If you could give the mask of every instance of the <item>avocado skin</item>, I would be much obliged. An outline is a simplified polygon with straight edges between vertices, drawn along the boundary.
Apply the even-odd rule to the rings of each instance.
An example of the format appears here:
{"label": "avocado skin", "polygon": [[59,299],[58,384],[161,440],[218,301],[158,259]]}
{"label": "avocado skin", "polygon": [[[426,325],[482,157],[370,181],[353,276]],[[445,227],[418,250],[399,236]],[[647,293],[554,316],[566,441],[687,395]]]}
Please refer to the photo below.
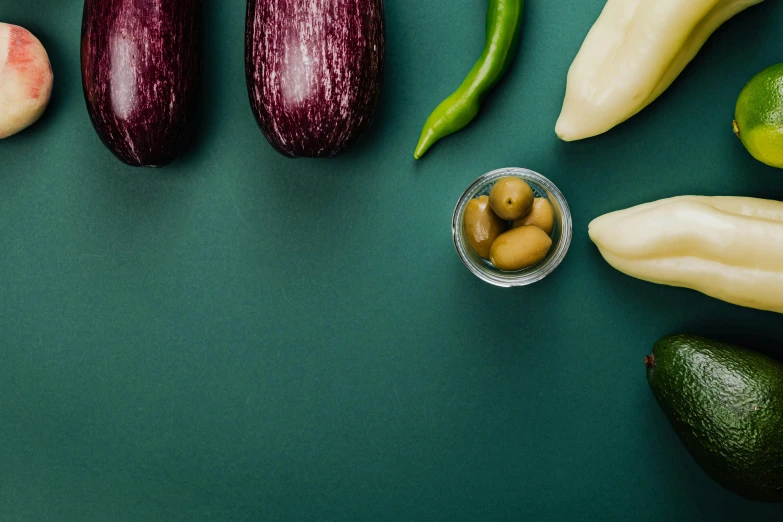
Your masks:
{"label": "avocado skin", "polygon": [[648,382],[653,394],[681,440],[695,460],[710,477],[723,487],[749,499],[768,502],[783,502],[783,365],[761,354],[739,347],[691,335],[674,335],[659,340],[646,360]]}

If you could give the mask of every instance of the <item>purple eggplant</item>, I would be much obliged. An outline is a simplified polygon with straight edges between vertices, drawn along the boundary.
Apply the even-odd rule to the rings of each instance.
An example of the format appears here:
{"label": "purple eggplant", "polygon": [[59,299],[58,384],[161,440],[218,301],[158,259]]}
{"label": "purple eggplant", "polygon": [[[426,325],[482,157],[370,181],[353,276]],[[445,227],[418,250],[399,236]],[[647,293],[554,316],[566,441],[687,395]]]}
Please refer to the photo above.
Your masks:
{"label": "purple eggplant", "polygon": [[383,76],[385,52],[385,26],[383,0],[248,0],[245,43],[246,77],[252,110],[265,137],[276,150],[288,157],[333,157],[348,148],[369,127],[378,103]]}
{"label": "purple eggplant", "polygon": [[198,83],[201,5],[200,0],[85,0],[82,27],[81,58],[83,86],[89,115],[98,134],[104,143],[119,159],[132,166],[162,166],[171,162],[183,146],[188,134],[189,119]]}

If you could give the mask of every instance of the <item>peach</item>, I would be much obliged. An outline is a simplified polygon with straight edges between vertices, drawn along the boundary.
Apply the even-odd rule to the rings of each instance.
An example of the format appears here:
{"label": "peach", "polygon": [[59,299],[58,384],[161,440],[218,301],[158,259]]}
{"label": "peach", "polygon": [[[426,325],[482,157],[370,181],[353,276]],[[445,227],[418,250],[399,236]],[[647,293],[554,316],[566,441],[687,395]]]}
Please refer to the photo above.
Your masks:
{"label": "peach", "polygon": [[50,100],[53,82],[53,75],[47,52],[37,38],[24,28],[10,24],[0,23],[0,139],[13,135],[29,126],[39,119],[44,112]]}

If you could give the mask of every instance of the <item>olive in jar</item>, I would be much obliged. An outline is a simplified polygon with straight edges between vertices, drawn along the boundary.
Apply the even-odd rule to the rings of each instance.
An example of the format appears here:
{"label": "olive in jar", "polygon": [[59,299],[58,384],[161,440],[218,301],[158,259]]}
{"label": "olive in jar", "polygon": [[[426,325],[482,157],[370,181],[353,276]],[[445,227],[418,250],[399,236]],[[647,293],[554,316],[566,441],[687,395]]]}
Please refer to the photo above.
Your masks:
{"label": "olive in jar", "polygon": [[463,225],[466,236],[471,247],[478,256],[488,261],[490,253],[490,247],[497,237],[507,230],[507,223],[496,215],[489,206],[489,199],[487,195],[472,199],[468,202],[463,215]]}
{"label": "olive in jar", "polygon": [[491,207],[495,214],[501,218],[509,221],[513,221],[521,218],[528,214],[532,208],[535,196],[529,185],[523,179],[516,177],[510,176],[501,178],[496,182],[490,191],[489,196],[489,202]]}
{"label": "olive in jar", "polygon": [[545,198],[535,198],[532,208],[528,214],[522,218],[514,221],[511,226],[515,228],[529,225],[538,227],[551,236],[554,226],[554,214],[553,209],[549,201]]}
{"label": "olive in jar", "polygon": [[543,230],[534,226],[522,226],[510,230],[502,234],[492,243],[490,251],[490,260],[495,267],[504,271],[515,271],[535,265],[544,259],[551,248],[552,240]]}

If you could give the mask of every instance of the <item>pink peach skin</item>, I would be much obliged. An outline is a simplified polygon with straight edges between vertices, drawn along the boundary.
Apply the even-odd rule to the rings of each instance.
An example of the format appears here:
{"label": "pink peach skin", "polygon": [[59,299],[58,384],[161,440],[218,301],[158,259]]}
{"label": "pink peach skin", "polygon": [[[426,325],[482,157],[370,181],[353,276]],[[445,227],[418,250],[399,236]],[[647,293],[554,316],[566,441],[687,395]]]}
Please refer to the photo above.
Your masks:
{"label": "pink peach skin", "polygon": [[24,28],[10,24],[0,23],[0,139],[13,135],[29,126],[39,119],[44,112],[50,100],[53,82],[53,75],[47,52],[37,38]]}

